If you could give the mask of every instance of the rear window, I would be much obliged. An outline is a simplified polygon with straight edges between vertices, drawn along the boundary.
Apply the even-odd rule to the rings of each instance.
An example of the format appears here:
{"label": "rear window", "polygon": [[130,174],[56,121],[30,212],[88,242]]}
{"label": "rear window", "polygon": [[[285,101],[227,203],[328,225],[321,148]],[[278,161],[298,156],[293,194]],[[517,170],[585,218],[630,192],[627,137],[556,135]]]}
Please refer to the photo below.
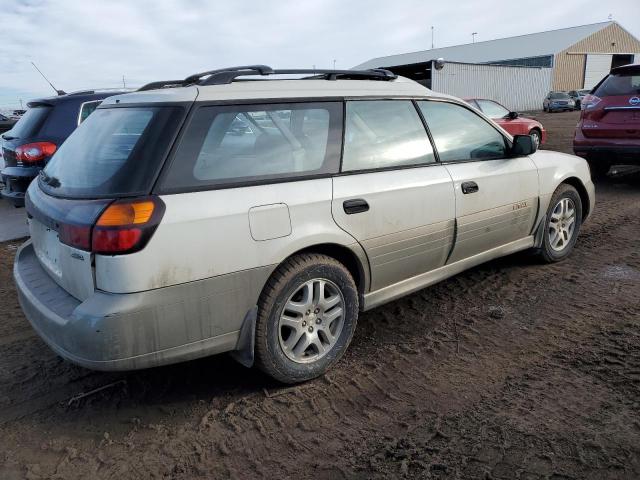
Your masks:
{"label": "rear window", "polygon": [[195,189],[225,185],[284,179],[294,177],[316,175],[338,170],[341,141],[342,105],[338,102],[221,106],[201,106],[194,115],[163,181],[163,191]]}
{"label": "rear window", "polygon": [[74,132],[53,156],[40,178],[41,188],[50,194],[71,198],[93,198],[138,195],[148,193],[180,123],[184,109],[180,107],[128,107],[120,108],[96,109]]}
{"label": "rear window", "polygon": [[29,108],[26,112],[14,126],[11,131],[12,138],[25,139],[36,135],[52,108],[49,106],[39,106],[37,107]]}
{"label": "rear window", "polygon": [[549,97],[552,99],[569,99],[570,97],[567,93],[555,92],[556,93],[551,93]]}
{"label": "rear window", "polygon": [[636,95],[640,94],[640,71],[634,74],[633,73],[617,74],[610,74],[597,88],[594,93],[597,97],[616,96]]}

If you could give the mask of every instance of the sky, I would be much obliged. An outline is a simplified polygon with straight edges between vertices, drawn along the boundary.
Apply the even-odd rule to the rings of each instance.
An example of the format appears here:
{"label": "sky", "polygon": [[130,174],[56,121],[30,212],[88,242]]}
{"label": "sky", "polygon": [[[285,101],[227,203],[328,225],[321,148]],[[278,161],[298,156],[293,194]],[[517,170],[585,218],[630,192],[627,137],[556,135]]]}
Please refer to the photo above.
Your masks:
{"label": "sky", "polygon": [[538,0],[534,2],[487,0],[422,1],[418,0],[226,0],[0,0],[0,109],[18,108],[22,100],[52,95],[53,90],[30,64],[34,61],[56,87],[68,92],[88,88],[115,88],[123,86],[123,76],[127,87],[137,87],[151,81],[183,78],[193,73],[233,65],[266,64],[276,68],[332,68],[349,68],[374,57],[427,49],[431,47],[431,26],[434,25],[435,47],[471,43],[473,31],[479,41],[606,21],[610,15],[632,34],[640,39],[640,0]]}

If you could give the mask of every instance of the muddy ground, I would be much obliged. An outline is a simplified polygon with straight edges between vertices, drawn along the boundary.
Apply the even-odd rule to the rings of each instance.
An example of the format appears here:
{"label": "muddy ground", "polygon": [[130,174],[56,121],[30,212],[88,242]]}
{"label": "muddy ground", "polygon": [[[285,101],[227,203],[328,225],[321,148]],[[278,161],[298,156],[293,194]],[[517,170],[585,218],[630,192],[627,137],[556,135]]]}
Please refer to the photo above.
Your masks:
{"label": "muddy ground", "polygon": [[[336,368],[323,378],[300,386],[283,388],[256,371],[245,369],[225,356],[129,374],[95,373],[72,365],[55,356],[33,332],[20,312],[10,274],[17,242],[0,244],[0,478],[5,479],[262,478],[594,479],[640,479],[640,178],[626,175],[597,184],[597,210],[582,231],[573,256],[562,264],[541,265],[522,254],[491,262],[428,289],[362,315],[351,348]],[[538,114],[549,130],[549,148],[569,151],[577,113]],[[103,388],[82,399],[74,396]]]}

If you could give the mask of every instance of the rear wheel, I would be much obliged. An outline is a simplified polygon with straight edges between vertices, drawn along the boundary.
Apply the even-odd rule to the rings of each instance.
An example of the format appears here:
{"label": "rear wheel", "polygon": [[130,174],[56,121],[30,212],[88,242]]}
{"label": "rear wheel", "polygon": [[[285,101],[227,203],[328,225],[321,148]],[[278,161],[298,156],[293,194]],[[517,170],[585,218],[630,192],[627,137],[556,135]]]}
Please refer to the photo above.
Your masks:
{"label": "rear wheel", "polygon": [[561,184],[553,195],[547,213],[544,228],[542,244],[536,251],[539,257],[547,263],[557,262],[565,259],[573,250],[580,229],[582,217],[582,204],[580,196],[573,186],[566,184]]}
{"label": "rear wheel", "polygon": [[256,328],[256,364],[263,371],[283,383],[295,383],[305,381],[322,375],[341,358],[348,346],[355,330],[359,310],[357,289],[350,273],[341,263],[330,257],[318,254],[304,254],[292,257],[279,267],[269,280],[259,300],[259,310]]}

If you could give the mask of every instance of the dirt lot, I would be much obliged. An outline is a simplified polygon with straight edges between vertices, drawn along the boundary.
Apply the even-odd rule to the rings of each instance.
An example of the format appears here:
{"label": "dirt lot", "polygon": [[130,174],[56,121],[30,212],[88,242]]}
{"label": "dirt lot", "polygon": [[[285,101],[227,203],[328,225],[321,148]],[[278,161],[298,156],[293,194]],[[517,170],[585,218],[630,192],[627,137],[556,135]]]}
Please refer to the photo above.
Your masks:
{"label": "dirt lot", "polygon": [[[104,374],[77,368],[56,357],[32,332],[18,306],[10,273],[17,242],[0,245],[0,478],[99,478],[122,480],[132,478],[335,478],[636,479],[640,476],[640,178],[627,176],[598,183],[597,211],[581,233],[574,255],[563,264],[539,265],[525,255],[517,255],[483,265],[426,290],[362,315],[352,346],[343,361],[327,376],[300,386],[283,388],[256,371],[245,369],[224,356],[130,374]],[[538,115],[549,130],[549,148],[569,151],[576,113]],[[74,400],[74,395],[106,387],[84,398]]]}

